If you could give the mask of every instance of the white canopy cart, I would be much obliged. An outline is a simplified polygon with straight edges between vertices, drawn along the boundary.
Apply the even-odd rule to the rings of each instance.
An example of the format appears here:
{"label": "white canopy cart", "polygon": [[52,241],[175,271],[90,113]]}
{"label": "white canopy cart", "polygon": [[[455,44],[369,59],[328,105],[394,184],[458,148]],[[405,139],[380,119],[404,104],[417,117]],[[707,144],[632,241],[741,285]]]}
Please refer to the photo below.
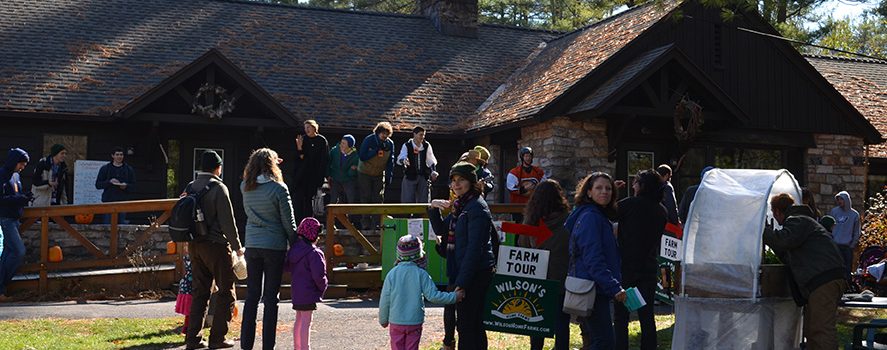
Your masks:
{"label": "white canopy cart", "polygon": [[676,316],[672,349],[794,349],[800,343],[801,311],[790,298],[759,298],[758,276],[762,255],[762,234],[767,218],[771,216],[768,199],[780,193],[788,193],[800,204],[801,191],[794,177],[786,170],[760,170],[714,169],[705,174],[693,200],[684,228],[684,259],[681,264],[682,270],[681,295],[674,300]]}

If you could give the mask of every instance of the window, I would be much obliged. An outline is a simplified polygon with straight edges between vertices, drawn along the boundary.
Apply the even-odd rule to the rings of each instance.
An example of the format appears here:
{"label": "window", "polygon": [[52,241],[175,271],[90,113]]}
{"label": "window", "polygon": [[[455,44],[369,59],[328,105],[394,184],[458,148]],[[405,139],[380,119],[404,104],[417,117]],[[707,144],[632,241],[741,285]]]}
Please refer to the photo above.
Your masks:
{"label": "window", "polygon": [[180,142],[177,140],[168,140],[166,150],[163,149],[167,167],[167,198],[178,198],[181,191],[178,180],[179,178],[178,171],[180,164],[180,158],[181,154],[180,149]]}
{"label": "window", "polygon": [[652,169],[655,163],[654,154],[653,152],[639,151],[627,151],[627,159],[628,181],[627,185],[629,186],[628,195],[633,196],[634,195],[630,189],[630,187],[633,183],[638,172],[644,170]]}
{"label": "window", "polygon": [[783,152],[780,150],[755,149],[718,147],[714,149],[714,166],[718,168],[737,169],[770,169],[774,170],[783,168]]}

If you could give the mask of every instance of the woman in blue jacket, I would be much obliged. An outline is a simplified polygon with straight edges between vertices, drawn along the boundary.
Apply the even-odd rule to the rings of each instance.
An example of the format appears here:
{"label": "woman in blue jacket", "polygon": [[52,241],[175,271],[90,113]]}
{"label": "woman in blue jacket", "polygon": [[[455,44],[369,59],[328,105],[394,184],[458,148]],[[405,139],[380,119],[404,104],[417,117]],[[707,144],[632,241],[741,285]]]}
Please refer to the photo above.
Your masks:
{"label": "woman in blue jacket", "polygon": [[585,320],[587,327],[591,332],[591,343],[588,349],[612,349],[614,345],[614,330],[611,317],[610,300],[625,302],[626,294],[621,285],[621,262],[615,236],[607,214],[613,215],[615,208],[615,186],[611,176],[602,172],[594,172],[578,183],[574,202],[575,207],[564,226],[571,231],[570,245],[571,263],[568,272],[569,276],[593,280],[596,286],[596,296],[592,313]]}
{"label": "woman in blue jacket", "polygon": [[[465,291],[465,298],[456,305],[456,326],[458,334],[458,349],[466,350],[473,349],[487,349],[487,340],[483,324],[483,313],[486,290],[492,278],[494,262],[491,237],[492,217],[488,207],[476,185],[478,181],[475,166],[467,162],[458,162],[450,170],[450,186],[457,198],[452,204],[445,200],[434,200],[431,204],[432,208],[429,212],[431,223],[437,232],[448,232],[446,242],[454,245],[454,249],[447,254],[447,273],[450,285],[453,289],[460,288]],[[451,214],[441,220],[440,209],[451,208]]]}

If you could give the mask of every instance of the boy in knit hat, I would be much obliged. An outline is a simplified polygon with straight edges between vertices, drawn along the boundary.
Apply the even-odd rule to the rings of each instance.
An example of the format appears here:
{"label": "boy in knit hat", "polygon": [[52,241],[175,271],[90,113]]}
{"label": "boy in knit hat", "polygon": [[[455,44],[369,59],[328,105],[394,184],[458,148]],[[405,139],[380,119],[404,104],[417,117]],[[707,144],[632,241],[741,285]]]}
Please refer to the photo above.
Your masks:
{"label": "boy in knit hat", "polygon": [[436,304],[453,304],[464,299],[464,291],[458,288],[453,292],[443,292],[439,291],[430,276],[424,268],[425,260],[423,245],[420,239],[411,235],[404,235],[397,242],[397,265],[389,271],[384,281],[379,307],[379,321],[381,326],[389,328],[391,340],[391,349],[399,350],[412,349],[418,350],[424,319],[424,299]]}
{"label": "boy in knit hat", "polygon": [[330,150],[329,159],[330,159],[327,174],[331,192],[330,203],[356,203],[359,201],[358,194],[357,181],[358,153],[355,148],[355,139],[351,134],[347,134],[342,137],[339,143]]}

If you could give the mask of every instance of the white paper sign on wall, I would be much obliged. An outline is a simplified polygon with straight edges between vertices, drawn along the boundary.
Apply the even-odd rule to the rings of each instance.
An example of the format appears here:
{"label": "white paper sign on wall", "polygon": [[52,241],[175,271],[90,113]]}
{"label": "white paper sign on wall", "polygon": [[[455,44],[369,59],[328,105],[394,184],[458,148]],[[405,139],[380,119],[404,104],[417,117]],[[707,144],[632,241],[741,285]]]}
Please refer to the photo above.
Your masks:
{"label": "white paper sign on wall", "polygon": [[106,161],[82,160],[75,161],[74,180],[74,204],[92,204],[101,203],[101,197],[103,190],[95,189],[95,182],[100,168],[110,162]]}
{"label": "white paper sign on wall", "polygon": [[666,235],[662,235],[661,241],[660,256],[666,259],[673,261],[681,261],[683,257],[682,241],[676,238],[671,237]]}
{"label": "white paper sign on wall", "polygon": [[547,279],[547,270],[549,258],[549,251],[537,249],[522,248],[500,245],[497,266],[497,274],[538,279]]}

